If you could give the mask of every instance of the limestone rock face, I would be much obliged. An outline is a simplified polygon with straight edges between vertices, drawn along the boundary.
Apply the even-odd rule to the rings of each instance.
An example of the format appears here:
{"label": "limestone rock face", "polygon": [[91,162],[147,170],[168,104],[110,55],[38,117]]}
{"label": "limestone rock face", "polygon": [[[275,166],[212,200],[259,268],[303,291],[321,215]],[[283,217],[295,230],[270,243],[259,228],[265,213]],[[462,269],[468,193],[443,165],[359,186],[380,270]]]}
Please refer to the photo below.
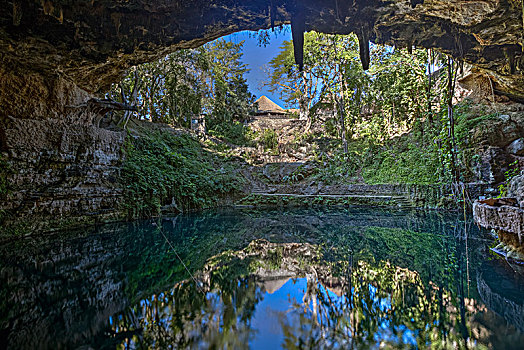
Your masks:
{"label": "limestone rock face", "polygon": [[496,91],[518,98],[524,97],[523,56],[521,48],[523,37],[522,11],[518,1],[504,0],[460,1],[444,0],[406,1],[402,0],[382,1],[376,0],[366,1],[276,0],[218,1],[146,0],[121,1],[109,0],[89,0],[67,1],[63,0],[29,1],[14,0],[0,5],[0,48],[3,63],[41,72],[60,72],[88,91],[100,91],[117,79],[126,67],[162,56],[178,48],[194,47],[223,35],[242,30],[254,30],[287,23],[297,14],[305,18],[305,29],[333,33],[354,33],[375,42],[394,44],[398,47],[417,46],[437,49],[462,59],[489,73]]}
{"label": "limestone rock face", "polygon": [[491,206],[484,203],[476,202],[473,207],[475,220],[478,224],[484,227],[502,231],[518,235],[520,242],[523,232],[524,234],[524,210],[514,206],[504,205],[500,206]]}
{"label": "limestone rock face", "polygon": [[504,181],[504,173],[507,169],[507,165],[509,164],[509,159],[507,154],[503,148],[497,147],[488,147],[482,154],[480,160],[479,168],[480,178],[484,180],[489,183],[499,183]]}
{"label": "limestone rock face", "polygon": [[24,232],[37,231],[117,219],[123,216],[119,210],[122,199],[122,191],[118,182],[122,159],[122,149],[125,133],[98,128],[96,124],[97,114],[81,103],[91,95],[64,79],[47,80],[36,74],[20,76],[2,70],[0,80],[15,82],[17,87],[30,94],[31,98],[24,99],[16,94],[18,90],[5,91],[1,106],[12,106],[14,113],[0,121],[1,156],[6,162],[0,172],[9,185],[6,193],[0,193],[0,225],[3,229],[8,227],[17,228]]}
{"label": "limestone rock face", "polygon": [[[508,205],[508,203],[514,203],[514,199],[508,198],[504,199],[488,200],[482,202],[476,201],[473,206],[473,215],[477,224],[486,228],[496,230],[500,243],[497,247],[493,248],[493,251],[505,257],[511,264],[516,263],[521,266],[524,261],[524,209],[518,205]],[[511,186],[510,194],[519,196],[520,205],[522,205],[523,194],[522,179],[515,178]]]}
{"label": "limestone rock face", "polygon": [[[522,142],[522,135],[524,135],[524,113],[520,111],[516,111],[501,115],[481,124],[471,131],[471,137],[470,146],[478,156],[478,161],[471,165],[477,181],[495,184],[505,181],[505,172],[510,169],[510,164],[518,160],[524,150],[519,150],[520,145],[524,146]],[[521,104],[516,104],[516,107],[521,108]]]}
{"label": "limestone rock face", "polygon": [[472,142],[478,145],[488,145],[502,148],[506,147],[515,140],[518,139],[524,135],[524,112],[515,112],[510,115],[504,114],[497,117],[489,121],[489,127],[482,125],[474,130],[473,133]]}

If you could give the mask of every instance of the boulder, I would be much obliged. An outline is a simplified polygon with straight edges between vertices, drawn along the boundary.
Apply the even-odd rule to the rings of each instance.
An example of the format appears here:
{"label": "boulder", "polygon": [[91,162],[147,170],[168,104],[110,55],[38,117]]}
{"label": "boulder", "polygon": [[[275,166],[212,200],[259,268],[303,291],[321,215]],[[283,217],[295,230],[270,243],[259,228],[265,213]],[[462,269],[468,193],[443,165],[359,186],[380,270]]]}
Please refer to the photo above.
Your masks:
{"label": "boulder", "polygon": [[508,153],[519,156],[524,156],[524,138],[520,138],[514,141],[507,147]]}
{"label": "boulder", "polygon": [[503,148],[499,147],[492,147],[490,146],[483,151],[480,155],[479,170],[478,168],[479,176],[479,180],[489,183],[499,183],[504,181],[505,177],[504,173],[508,170],[508,165],[511,161],[511,157]]}
{"label": "boulder", "polygon": [[488,203],[483,203],[478,201],[473,204],[473,215],[476,223],[481,226],[490,229],[501,231],[508,234],[514,235],[519,242],[518,247],[522,247],[523,242],[522,240],[522,236],[524,232],[524,210],[515,206],[504,205],[500,206],[493,206]]}

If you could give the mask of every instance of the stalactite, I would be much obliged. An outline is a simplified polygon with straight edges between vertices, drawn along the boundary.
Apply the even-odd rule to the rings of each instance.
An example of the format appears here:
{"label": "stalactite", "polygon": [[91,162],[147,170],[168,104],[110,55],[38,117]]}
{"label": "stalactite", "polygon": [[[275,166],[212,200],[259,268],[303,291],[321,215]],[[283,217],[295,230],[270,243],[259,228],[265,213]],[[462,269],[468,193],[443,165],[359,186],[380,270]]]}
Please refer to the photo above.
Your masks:
{"label": "stalactite", "polygon": [[417,4],[423,4],[424,2],[424,0],[410,0],[411,7],[414,8],[415,8]]}
{"label": "stalactite", "polygon": [[16,26],[20,25],[21,20],[22,16],[22,5],[20,1],[19,0],[15,0],[12,5],[13,7],[13,18],[12,16],[13,21],[13,25]]}
{"label": "stalactite", "polygon": [[305,20],[304,13],[300,9],[296,9],[292,14],[291,23],[292,38],[293,42],[295,62],[299,67],[299,71],[303,71],[304,62],[303,64],[304,52],[304,40],[305,24]]}
{"label": "stalactite", "polygon": [[276,7],[274,3],[274,0],[270,0],[270,6],[269,11],[270,15],[271,29],[274,31],[276,15]]}
{"label": "stalactite", "polygon": [[362,65],[364,70],[369,70],[370,60],[369,36],[369,31],[367,27],[367,26],[362,25],[356,34],[358,39],[359,45],[360,57]]}

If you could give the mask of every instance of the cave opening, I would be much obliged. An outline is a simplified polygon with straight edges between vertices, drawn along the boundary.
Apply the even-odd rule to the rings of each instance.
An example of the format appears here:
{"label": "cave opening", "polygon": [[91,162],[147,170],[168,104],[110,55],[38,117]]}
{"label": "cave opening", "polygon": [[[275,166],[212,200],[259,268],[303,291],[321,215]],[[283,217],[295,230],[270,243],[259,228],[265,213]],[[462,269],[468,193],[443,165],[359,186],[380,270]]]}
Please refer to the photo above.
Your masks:
{"label": "cave opening", "polygon": [[0,254],[0,293],[6,301],[0,304],[2,348],[97,348],[150,346],[275,348],[303,344],[323,347],[448,345],[462,348],[479,345],[494,349],[522,345],[524,194],[524,100],[522,3],[513,0],[459,1],[264,0],[168,1],[12,1],[0,7]]}

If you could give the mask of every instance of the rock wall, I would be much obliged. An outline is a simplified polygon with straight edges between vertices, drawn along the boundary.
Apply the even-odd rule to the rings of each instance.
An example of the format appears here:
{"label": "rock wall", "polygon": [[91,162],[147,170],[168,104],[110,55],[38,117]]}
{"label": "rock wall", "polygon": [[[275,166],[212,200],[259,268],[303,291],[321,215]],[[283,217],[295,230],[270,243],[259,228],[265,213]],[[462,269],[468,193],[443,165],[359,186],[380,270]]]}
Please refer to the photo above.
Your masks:
{"label": "rock wall", "polygon": [[[524,129],[524,105],[520,104],[509,104],[511,105],[498,104],[498,111],[493,110],[493,115],[502,109],[504,111],[487,121],[479,124],[477,127],[470,131],[470,140],[466,151],[473,154],[471,163],[469,168],[473,176],[470,181],[479,181],[496,185],[506,180],[505,172],[515,167],[524,168]],[[482,113],[487,114],[490,112],[483,112]]]}
{"label": "rock wall", "polygon": [[[46,241],[46,237],[34,238],[29,242],[23,240],[1,248],[3,259],[0,265],[1,296],[0,309],[2,313],[0,320],[0,329],[4,332],[0,341],[0,349],[51,349],[68,348],[75,349],[102,331],[107,325],[109,317],[125,308],[129,302],[124,290],[129,277],[123,272],[124,266],[134,265],[137,261],[129,258],[138,248],[129,245],[129,238],[124,225],[111,225],[103,228],[102,232],[92,229],[77,233],[74,237],[64,236],[58,241]],[[130,274],[135,270],[125,271]]]}
{"label": "rock wall", "polygon": [[520,208],[524,209],[524,171],[522,171],[520,175],[512,179],[509,184],[508,189],[508,196],[511,197],[516,198]]}
{"label": "rock wall", "polygon": [[118,184],[119,172],[125,133],[97,128],[98,114],[87,106],[86,101],[92,96],[61,77],[45,77],[37,74],[21,75],[3,70],[0,74],[2,81],[9,80],[16,89],[7,89],[1,83],[0,98],[1,105],[9,107],[0,112],[0,132],[2,159],[0,175],[6,185],[0,192],[0,234],[8,234],[76,225],[116,219],[122,217],[119,207],[122,200],[122,191]]}

